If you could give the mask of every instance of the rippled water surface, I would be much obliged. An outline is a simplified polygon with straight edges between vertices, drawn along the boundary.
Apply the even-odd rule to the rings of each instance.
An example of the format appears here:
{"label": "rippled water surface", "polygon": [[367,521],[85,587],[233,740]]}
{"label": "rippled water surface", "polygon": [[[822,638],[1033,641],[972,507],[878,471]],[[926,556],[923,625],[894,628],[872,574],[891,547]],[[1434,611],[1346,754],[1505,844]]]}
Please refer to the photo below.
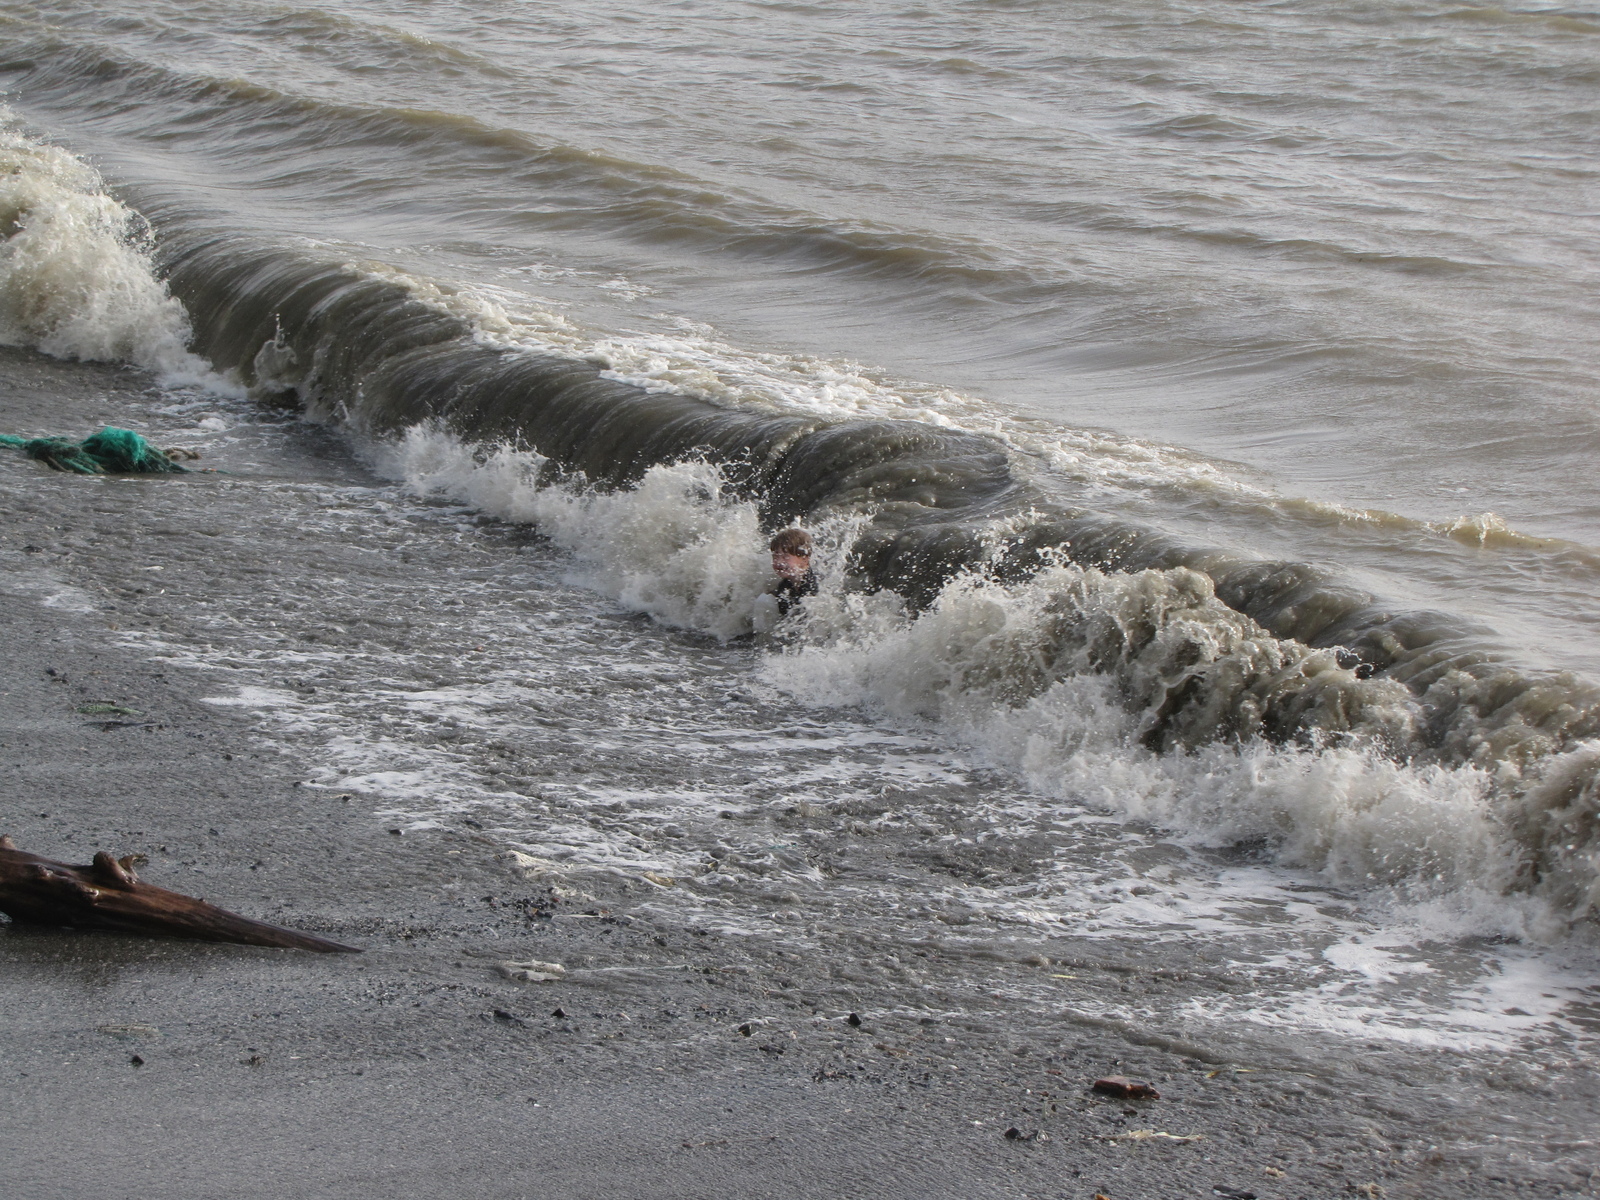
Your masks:
{"label": "rippled water surface", "polygon": [[[330,786],[360,788],[397,822],[478,821],[552,870],[699,879],[672,903],[738,906],[747,930],[856,912],[909,939],[927,922],[1230,940],[1233,967],[1264,981],[1250,1001],[1208,1015],[1480,1047],[1586,1036],[1584,942],[1600,891],[1599,486],[1594,482],[1600,13],[1422,3],[851,4],[77,3],[0,4],[0,75],[11,111],[0,183],[0,336],[54,355],[136,363],[174,390],[154,421],[206,431],[246,476],[308,420],[334,429],[350,478],[223,485],[236,529],[333,548],[422,528],[442,546],[491,520],[476,567],[440,577],[395,551],[353,597],[320,576],[287,581],[282,614],[240,613],[252,582],[221,572],[181,627],[129,637],[177,663],[226,654],[263,729],[326,743]],[[818,532],[823,592],[782,626],[763,616],[764,536],[793,519]],[[836,862],[850,835],[902,838],[905,873],[854,878]],[[1469,942],[1479,936],[1564,945],[1577,962]],[[749,813],[790,833],[744,837]],[[56,596],[43,576],[17,594]]]}

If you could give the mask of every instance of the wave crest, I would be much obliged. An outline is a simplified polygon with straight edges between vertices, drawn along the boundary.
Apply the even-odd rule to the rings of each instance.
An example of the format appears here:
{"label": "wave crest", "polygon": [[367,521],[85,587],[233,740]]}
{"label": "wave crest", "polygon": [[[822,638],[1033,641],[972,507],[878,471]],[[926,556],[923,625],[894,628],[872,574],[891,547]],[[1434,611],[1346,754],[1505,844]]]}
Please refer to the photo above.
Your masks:
{"label": "wave crest", "polygon": [[[1218,599],[1207,576],[1185,568],[1111,573],[1060,560],[1023,580],[1002,580],[977,570],[954,578],[920,613],[893,592],[853,590],[844,570],[858,524],[835,520],[817,526],[823,590],[775,631],[762,667],[768,682],[812,705],[871,707],[902,721],[933,723],[952,740],[1024,778],[1041,793],[1174,830],[1192,844],[1270,856],[1353,888],[1378,888],[1406,903],[1445,906],[1479,930],[1550,937],[1596,901],[1595,796],[1600,746],[1529,765],[1428,761],[1419,749],[1430,717],[1426,699],[1393,679],[1364,678],[1334,653],[1279,638]],[[423,494],[444,496],[513,521],[528,522],[572,553],[581,581],[666,624],[733,640],[764,628],[763,591],[769,580],[759,508],[733,492],[715,465],[687,461],[651,467],[634,488],[605,489],[550,472],[543,456],[505,446],[474,446],[433,424],[372,445],[379,467]]]}
{"label": "wave crest", "polygon": [[0,256],[0,342],[30,347],[59,358],[134,363],[173,383],[202,382],[221,390],[232,390],[187,348],[191,329],[184,309],[155,275],[144,220],[105,191],[103,182],[91,166],[63,150],[28,138],[16,127],[10,114],[0,109]]}

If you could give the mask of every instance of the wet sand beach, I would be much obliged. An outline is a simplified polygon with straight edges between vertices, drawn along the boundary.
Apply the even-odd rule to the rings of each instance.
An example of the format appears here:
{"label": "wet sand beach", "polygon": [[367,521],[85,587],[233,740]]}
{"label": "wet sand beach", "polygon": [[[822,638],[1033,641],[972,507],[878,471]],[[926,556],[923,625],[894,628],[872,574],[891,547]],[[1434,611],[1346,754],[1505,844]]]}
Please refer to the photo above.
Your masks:
{"label": "wet sand beach", "polygon": [[[49,859],[142,854],[147,881],[366,949],[343,957],[0,926],[0,1190],[37,1196],[1032,1197],[1078,1199],[1593,1196],[1600,1149],[1600,519],[1596,459],[1595,14],[1541,0],[1501,9],[1407,0],[1368,5],[901,3],[309,0],[291,8],[203,0],[0,1],[0,434],[82,438],[109,424],[194,453],[197,471],[131,478],[64,475],[0,447],[0,832]],[[811,538],[815,592],[780,612],[768,541],[789,526]],[[1161,1098],[1129,1102],[1090,1090],[1101,1075],[1143,1077]]]}
{"label": "wet sand beach", "polygon": [[[1200,939],[1175,947],[928,919],[917,936],[831,931],[792,896],[740,899],[775,918],[761,935],[678,898],[685,883],[589,872],[570,877],[513,848],[486,807],[428,823],[394,817],[375,791],[330,786],[324,730],[272,719],[237,699],[253,665],[222,643],[219,622],[298,605],[289,633],[348,625],[348,613],[320,611],[309,578],[374,590],[388,530],[358,523],[341,539],[306,532],[328,492],[390,494],[328,434],[263,410],[257,441],[240,409],[228,418],[244,431],[200,461],[231,474],[142,479],[64,477],[9,452],[1,461],[4,673],[0,694],[4,830],[29,851],[80,862],[97,849],[149,855],[144,878],[251,915],[365,946],[363,955],[323,955],[0,926],[0,1069],[6,1079],[0,1150],[9,1193],[61,1198],[121,1193],[187,1197],[1052,1197],[1125,1200],[1252,1193],[1262,1198],[1592,1195],[1594,1077],[1552,1050],[1537,1061],[1477,1053],[1115,1016],[1132,1000],[1200,1008],[1252,986]],[[206,426],[138,373],[6,350],[0,361],[0,429],[82,435],[106,420],[170,442]],[[515,526],[467,522],[453,509],[406,531],[409,570],[464,579],[485,552],[546,554]],[[883,831],[835,854],[841,877],[924,870],[915,835]],[[768,805],[722,819],[774,844],[795,838],[793,810]],[[1090,1094],[1089,1082],[1109,1073],[1148,1078],[1163,1098],[1131,1103]],[[563,963],[559,982],[514,983],[498,962]],[[283,677],[270,684],[297,694],[338,685]]]}

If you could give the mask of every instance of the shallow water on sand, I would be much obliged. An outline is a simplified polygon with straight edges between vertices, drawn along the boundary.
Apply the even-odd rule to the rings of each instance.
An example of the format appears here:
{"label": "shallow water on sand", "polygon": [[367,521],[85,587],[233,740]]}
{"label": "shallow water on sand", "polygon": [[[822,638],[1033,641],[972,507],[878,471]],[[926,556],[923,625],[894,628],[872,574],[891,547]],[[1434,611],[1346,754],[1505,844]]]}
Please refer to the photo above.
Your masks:
{"label": "shallow water on sand", "polygon": [[[917,968],[915,948],[1039,962],[1038,984],[1006,1000],[1049,1009],[1081,1002],[1091,1016],[1138,1021],[1227,1053],[1287,1053],[1297,1032],[1337,1033],[1371,1044],[1582,1056],[1596,1027],[1595,978],[1574,946],[1558,953],[1464,935],[1472,920],[1424,905],[1401,911],[1266,860],[1263,845],[1219,851],[1145,823],[1110,817],[1101,805],[1041,794],[927,724],[852,705],[816,705],[763,642],[726,642],[657,625],[585,586],[585,563],[535,532],[373,477],[329,435],[246,403],[192,393],[155,393],[146,407],[106,410],[164,442],[194,447],[226,473],[142,480],[53,476],[17,455],[0,462],[8,510],[30,548],[8,565],[7,592],[110,623],[124,645],[159,661],[224,673],[231,686],[205,699],[252,714],[259,734],[323,765],[304,785],[369,807],[396,830],[475,829],[522,854],[529,872],[565,887],[616,878],[646,887],[671,917],[850,961],[840,987],[857,974],[896,987],[903,1003],[934,1010],[983,998],[982,977]],[[1069,963],[1101,944],[1147,971],[1176,973],[1169,994],[1109,997],[1083,992]]]}
{"label": "shallow water on sand", "polygon": [[707,3],[660,9],[610,1],[489,11],[478,4],[100,5],[3,5],[10,104],[104,165],[165,231],[198,224],[402,269],[492,302],[530,323],[525,334],[613,357],[623,373],[850,405],[862,375],[887,383],[890,404],[912,411],[946,391],[974,401],[977,426],[1033,418],[1031,441],[1070,491],[1254,553],[1329,563],[1399,603],[1448,606],[1491,624],[1524,655],[1592,670],[1600,499],[1587,481],[1596,443],[1592,123],[1594,14],[1547,5],[1468,9],[1434,3],[1236,7],[1159,1],[1100,13],[1029,4],[823,6]]}
{"label": "shallow water on sand", "polygon": [[[166,391],[91,415],[196,446],[230,473],[149,481],[57,479],[17,456],[0,461],[8,517],[38,532],[4,577],[9,594],[106,620],[140,654],[231,674],[215,697],[325,764],[305,785],[367,804],[397,831],[465,826],[520,852],[529,872],[575,889],[601,876],[648,888],[663,912],[837,959],[841,994],[869,977],[913,1009],[982,1004],[984,956],[1037,961],[1038,983],[1005,1002],[1152,1027],[1218,1053],[1289,1055],[1313,1031],[1333,1055],[1433,1046],[1538,1071],[1593,1059],[1600,794],[1600,506],[1590,481],[1594,428],[1593,14],[1416,4],[1236,10],[1156,3],[1096,15],[1038,5],[629,7],[86,5],[0,5],[10,123],[2,136],[0,341],[149,370]],[[823,593],[778,627],[761,606],[765,534],[793,519],[818,532]],[[1160,983],[1120,992],[1071,969],[1080,956],[1132,946]],[[58,409],[13,432],[87,434],[83,401],[62,381]]]}

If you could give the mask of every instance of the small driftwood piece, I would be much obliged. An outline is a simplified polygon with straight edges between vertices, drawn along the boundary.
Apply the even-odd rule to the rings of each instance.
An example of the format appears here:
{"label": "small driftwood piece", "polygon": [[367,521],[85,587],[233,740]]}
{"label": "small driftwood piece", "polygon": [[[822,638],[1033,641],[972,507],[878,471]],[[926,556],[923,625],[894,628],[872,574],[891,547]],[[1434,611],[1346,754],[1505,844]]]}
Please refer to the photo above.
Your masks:
{"label": "small driftwood piece", "polygon": [[1148,1083],[1125,1076],[1118,1075],[1096,1079],[1092,1085],[1092,1091],[1124,1099],[1160,1099],[1160,1093]]}
{"label": "small driftwood piece", "polygon": [[70,865],[18,850],[11,838],[0,836],[0,910],[16,921],[32,923],[316,951],[357,953],[359,949],[301,932],[245,918],[197,899],[141,882],[133,871],[133,855],[119,861],[103,850],[95,854],[91,866]]}

